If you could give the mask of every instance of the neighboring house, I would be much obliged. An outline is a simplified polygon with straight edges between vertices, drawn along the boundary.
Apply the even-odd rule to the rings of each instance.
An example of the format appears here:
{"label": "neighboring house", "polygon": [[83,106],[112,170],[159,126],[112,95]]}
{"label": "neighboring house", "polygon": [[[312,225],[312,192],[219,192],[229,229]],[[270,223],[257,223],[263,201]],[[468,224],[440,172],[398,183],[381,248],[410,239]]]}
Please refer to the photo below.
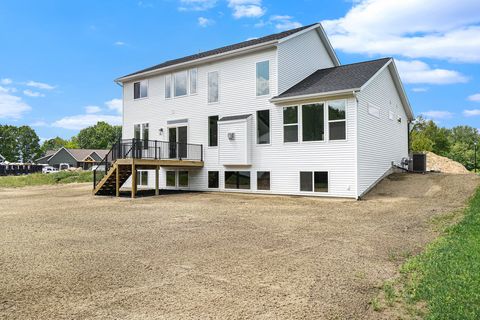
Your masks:
{"label": "neighboring house", "polygon": [[44,164],[52,166],[58,168],[62,164],[67,164],[71,167],[76,168],[82,168],[86,170],[91,168],[91,167],[100,163],[105,157],[109,150],[98,149],[68,149],[63,147],[57,150],[48,150],[44,156],[36,160],[36,164]]}
{"label": "neighboring house", "polygon": [[[194,167],[177,163],[158,162],[160,188],[322,196],[359,198],[393,169],[393,164],[400,165],[402,158],[409,156],[408,143],[408,126],[414,117],[393,59],[387,58],[345,65],[341,65],[321,25],[315,24],[170,61],[128,75],[115,80],[123,85],[123,138],[143,141],[140,153],[135,153],[135,158],[156,158],[189,159],[194,144],[201,145],[201,166]],[[156,175],[151,166],[136,167],[132,165],[133,171],[140,169],[143,184],[154,187]],[[153,148],[153,141],[167,141],[168,147],[160,147],[157,143]],[[170,150],[165,156],[165,148]]]}
{"label": "neighboring house", "polygon": [[4,163],[6,159],[5,157],[0,154],[0,164]]}

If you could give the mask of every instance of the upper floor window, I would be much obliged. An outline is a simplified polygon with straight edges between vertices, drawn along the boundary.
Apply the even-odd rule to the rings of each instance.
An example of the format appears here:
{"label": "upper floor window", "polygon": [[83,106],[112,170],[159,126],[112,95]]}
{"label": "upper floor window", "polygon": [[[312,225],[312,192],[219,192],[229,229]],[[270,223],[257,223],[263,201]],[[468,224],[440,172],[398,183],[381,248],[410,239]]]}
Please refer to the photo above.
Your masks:
{"label": "upper floor window", "polygon": [[302,106],[302,137],[303,141],[319,141],[324,140],[324,103],[316,103],[314,104],[308,104]]}
{"label": "upper floor window", "polygon": [[172,94],[172,85],[171,87],[172,76],[169,74],[165,76],[165,98],[167,99],[171,98]]}
{"label": "upper floor window", "polygon": [[147,97],[148,95],[148,84],[147,80],[142,80],[144,81],[134,82],[134,99],[138,99]]}
{"label": "upper floor window", "polygon": [[219,75],[217,71],[213,71],[215,72],[209,72],[208,75],[208,101],[209,103],[218,102],[219,100]]}
{"label": "upper floor window", "polygon": [[257,143],[260,144],[269,144],[270,142],[270,114],[269,110],[260,110],[262,111],[257,111]]}
{"label": "upper floor window", "polygon": [[196,94],[197,92],[197,69],[195,68],[193,69],[191,69],[189,73],[190,79],[190,94]]}
{"label": "upper floor window", "polygon": [[188,76],[187,71],[181,71],[183,72],[178,72],[174,74],[174,96],[176,97],[183,96],[187,95],[187,78]]}
{"label": "upper floor window", "polygon": [[332,101],[328,102],[328,104],[329,140],[346,140],[346,109],[345,100],[338,100],[336,101]]}
{"label": "upper floor window", "polygon": [[256,94],[257,96],[268,95],[269,93],[269,61],[264,61],[256,63]]}

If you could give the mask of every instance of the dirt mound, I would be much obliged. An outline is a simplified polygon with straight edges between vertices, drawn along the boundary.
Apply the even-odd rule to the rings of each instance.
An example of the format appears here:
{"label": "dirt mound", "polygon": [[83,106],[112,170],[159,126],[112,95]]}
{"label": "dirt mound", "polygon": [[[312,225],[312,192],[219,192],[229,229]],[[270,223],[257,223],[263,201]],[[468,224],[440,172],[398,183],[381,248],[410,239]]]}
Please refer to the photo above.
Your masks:
{"label": "dirt mound", "polygon": [[436,154],[432,152],[427,152],[427,171],[438,171],[443,173],[462,174],[466,174],[470,173],[463,165],[455,161],[445,157]]}

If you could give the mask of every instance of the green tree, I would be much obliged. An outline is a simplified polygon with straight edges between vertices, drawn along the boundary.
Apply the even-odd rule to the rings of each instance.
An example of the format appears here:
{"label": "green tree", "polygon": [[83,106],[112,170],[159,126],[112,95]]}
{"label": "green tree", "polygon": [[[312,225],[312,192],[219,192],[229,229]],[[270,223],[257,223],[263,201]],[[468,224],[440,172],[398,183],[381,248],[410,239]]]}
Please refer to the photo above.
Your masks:
{"label": "green tree", "polygon": [[24,163],[28,162],[32,162],[41,155],[41,149],[39,143],[39,138],[35,131],[31,127],[27,126],[20,126],[17,131],[17,140],[18,154],[21,159]]}
{"label": "green tree", "polygon": [[411,134],[411,150],[415,152],[419,152],[432,151],[434,146],[434,142],[423,132],[417,131],[412,131]]}
{"label": "green tree", "polygon": [[7,161],[12,162],[19,162],[19,152],[17,144],[18,129],[16,126],[8,125],[0,125],[0,153],[5,157]]}
{"label": "green tree", "polygon": [[50,139],[44,141],[42,145],[42,150],[44,153],[48,150],[56,150],[62,147],[67,146],[65,145],[69,142],[68,141],[61,138],[57,136],[57,137]]}
{"label": "green tree", "polygon": [[75,139],[79,147],[85,149],[108,149],[120,138],[121,134],[121,126],[113,126],[105,122],[97,122],[97,124],[81,130]]}

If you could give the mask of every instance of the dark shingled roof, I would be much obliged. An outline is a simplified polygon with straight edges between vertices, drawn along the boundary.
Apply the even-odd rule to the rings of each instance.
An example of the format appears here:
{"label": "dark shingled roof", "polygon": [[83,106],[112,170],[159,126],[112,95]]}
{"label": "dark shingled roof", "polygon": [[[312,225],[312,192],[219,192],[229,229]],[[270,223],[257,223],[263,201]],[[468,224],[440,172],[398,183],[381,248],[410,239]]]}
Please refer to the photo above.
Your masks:
{"label": "dark shingled roof", "polygon": [[364,84],[392,58],[383,58],[376,60],[363,62],[322,69],[318,70],[306,78],[276,97],[274,98],[283,98],[337,91],[360,88]]}
{"label": "dark shingled roof", "polygon": [[242,42],[230,45],[207,51],[192,55],[187,56],[180,58],[166,61],[162,63],[127,75],[120,78],[132,76],[141,73],[163,68],[170,66],[211,56],[235,50],[248,47],[275,40],[279,40],[286,37],[315,25],[314,23],[309,25],[286,31]]}
{"label": "dark shingled roof", "polygon": [[220,121],[218,122],[228,121],[237,120],[246,119],[252,115],[250,114],[244,114],[242,115],[229,116],[223,117],[217,121]]}

